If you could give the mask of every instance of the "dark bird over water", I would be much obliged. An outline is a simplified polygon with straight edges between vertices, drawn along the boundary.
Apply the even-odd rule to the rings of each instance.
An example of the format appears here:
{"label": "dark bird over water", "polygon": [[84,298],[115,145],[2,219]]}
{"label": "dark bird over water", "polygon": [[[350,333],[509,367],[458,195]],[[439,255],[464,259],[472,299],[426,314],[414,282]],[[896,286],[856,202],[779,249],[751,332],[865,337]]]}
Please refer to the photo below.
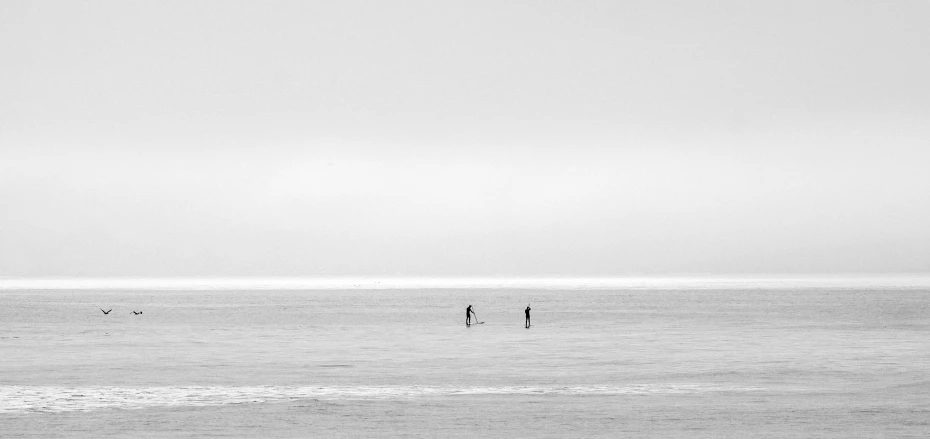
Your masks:
{"label": "dark bird over water", "polygon": [[113,310],[112,309],[105,311],[101,309],[100,309],[105,315],[111,313],[109,312]]}
{"label": "dark bird over water", "polygon": [[135,312],[137,311],[132,311],[132,314],[137,315],[143,314],[142,313],[141,311]]}

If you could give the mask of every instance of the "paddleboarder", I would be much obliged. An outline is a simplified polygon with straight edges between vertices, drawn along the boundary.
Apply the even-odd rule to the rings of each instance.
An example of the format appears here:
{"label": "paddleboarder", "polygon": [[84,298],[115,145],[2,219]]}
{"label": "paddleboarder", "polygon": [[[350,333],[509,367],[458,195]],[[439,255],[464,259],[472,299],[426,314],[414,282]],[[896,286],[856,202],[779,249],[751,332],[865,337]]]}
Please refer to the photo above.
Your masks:
{"label": "paddleboarder", "polygon": [[525,328],[529,328],[531,326],[530,319],[530,313],[531,309],[529,305],[528,303],[528,305],[525,309]]}
{"label": "paddleboarder", "polygon": [[471,316],[473,315],[475,316],[475,320],[477,320],[476,314],[474,312],[471,305],[468,305],[468,306],[466,310],[466,326],[470,326],[471,322]]}

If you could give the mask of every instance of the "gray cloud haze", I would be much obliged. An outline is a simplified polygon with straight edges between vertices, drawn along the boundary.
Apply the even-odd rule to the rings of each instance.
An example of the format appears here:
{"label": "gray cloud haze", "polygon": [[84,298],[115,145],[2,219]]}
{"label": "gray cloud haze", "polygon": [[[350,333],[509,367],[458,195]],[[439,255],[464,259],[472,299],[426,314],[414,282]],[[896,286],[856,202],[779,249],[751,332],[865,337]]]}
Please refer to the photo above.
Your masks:
{"label": "gray cloud haze", "polygon": [[847,273],[930,272],[930,108],[929,3],[925,2],[229,2],[11,2],[0,3],[0,188],[0,276],[380,276],[601,276],[678,273]]}

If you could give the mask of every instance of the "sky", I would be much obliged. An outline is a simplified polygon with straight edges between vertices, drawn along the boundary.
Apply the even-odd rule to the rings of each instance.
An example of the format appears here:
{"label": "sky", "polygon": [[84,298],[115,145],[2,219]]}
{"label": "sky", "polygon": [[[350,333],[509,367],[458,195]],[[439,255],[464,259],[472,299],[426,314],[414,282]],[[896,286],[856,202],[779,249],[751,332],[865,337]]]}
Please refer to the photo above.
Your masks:
{"label": "sky", "polygon": [[930,31],[930,2],[920,1],[576,1],[394,1],[40,1],[0,2],[0,277],[196,277],[289,276],[564,277],[736,273],[901,273],[930,271]]}

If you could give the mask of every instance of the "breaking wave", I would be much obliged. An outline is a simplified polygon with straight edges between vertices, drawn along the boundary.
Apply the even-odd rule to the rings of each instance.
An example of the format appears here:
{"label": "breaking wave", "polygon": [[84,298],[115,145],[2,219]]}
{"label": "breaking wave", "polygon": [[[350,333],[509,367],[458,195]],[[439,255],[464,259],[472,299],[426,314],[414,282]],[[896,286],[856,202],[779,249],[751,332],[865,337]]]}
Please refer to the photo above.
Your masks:
{"label": "breaking wave", "polygon": [[362,386],[321,387],[265,386],[239,387],[217,386],[149,387],[136,388],[103,386],[95,387],[14,386],[0,386],[0,413],[92,411],[103,409],[138,409],[154,407],[187,406],[209,406],[231,404],[275,402],[299,399],[401,399],[439,396],[474,395],[560,395],[575,396],[598,395],[605,396],[618,395],[680,394],[714,392],[749,392],[766,390],[760,387],[741,387],[692,384],[641,384],[625,386],[520,386],[494,387]]}

